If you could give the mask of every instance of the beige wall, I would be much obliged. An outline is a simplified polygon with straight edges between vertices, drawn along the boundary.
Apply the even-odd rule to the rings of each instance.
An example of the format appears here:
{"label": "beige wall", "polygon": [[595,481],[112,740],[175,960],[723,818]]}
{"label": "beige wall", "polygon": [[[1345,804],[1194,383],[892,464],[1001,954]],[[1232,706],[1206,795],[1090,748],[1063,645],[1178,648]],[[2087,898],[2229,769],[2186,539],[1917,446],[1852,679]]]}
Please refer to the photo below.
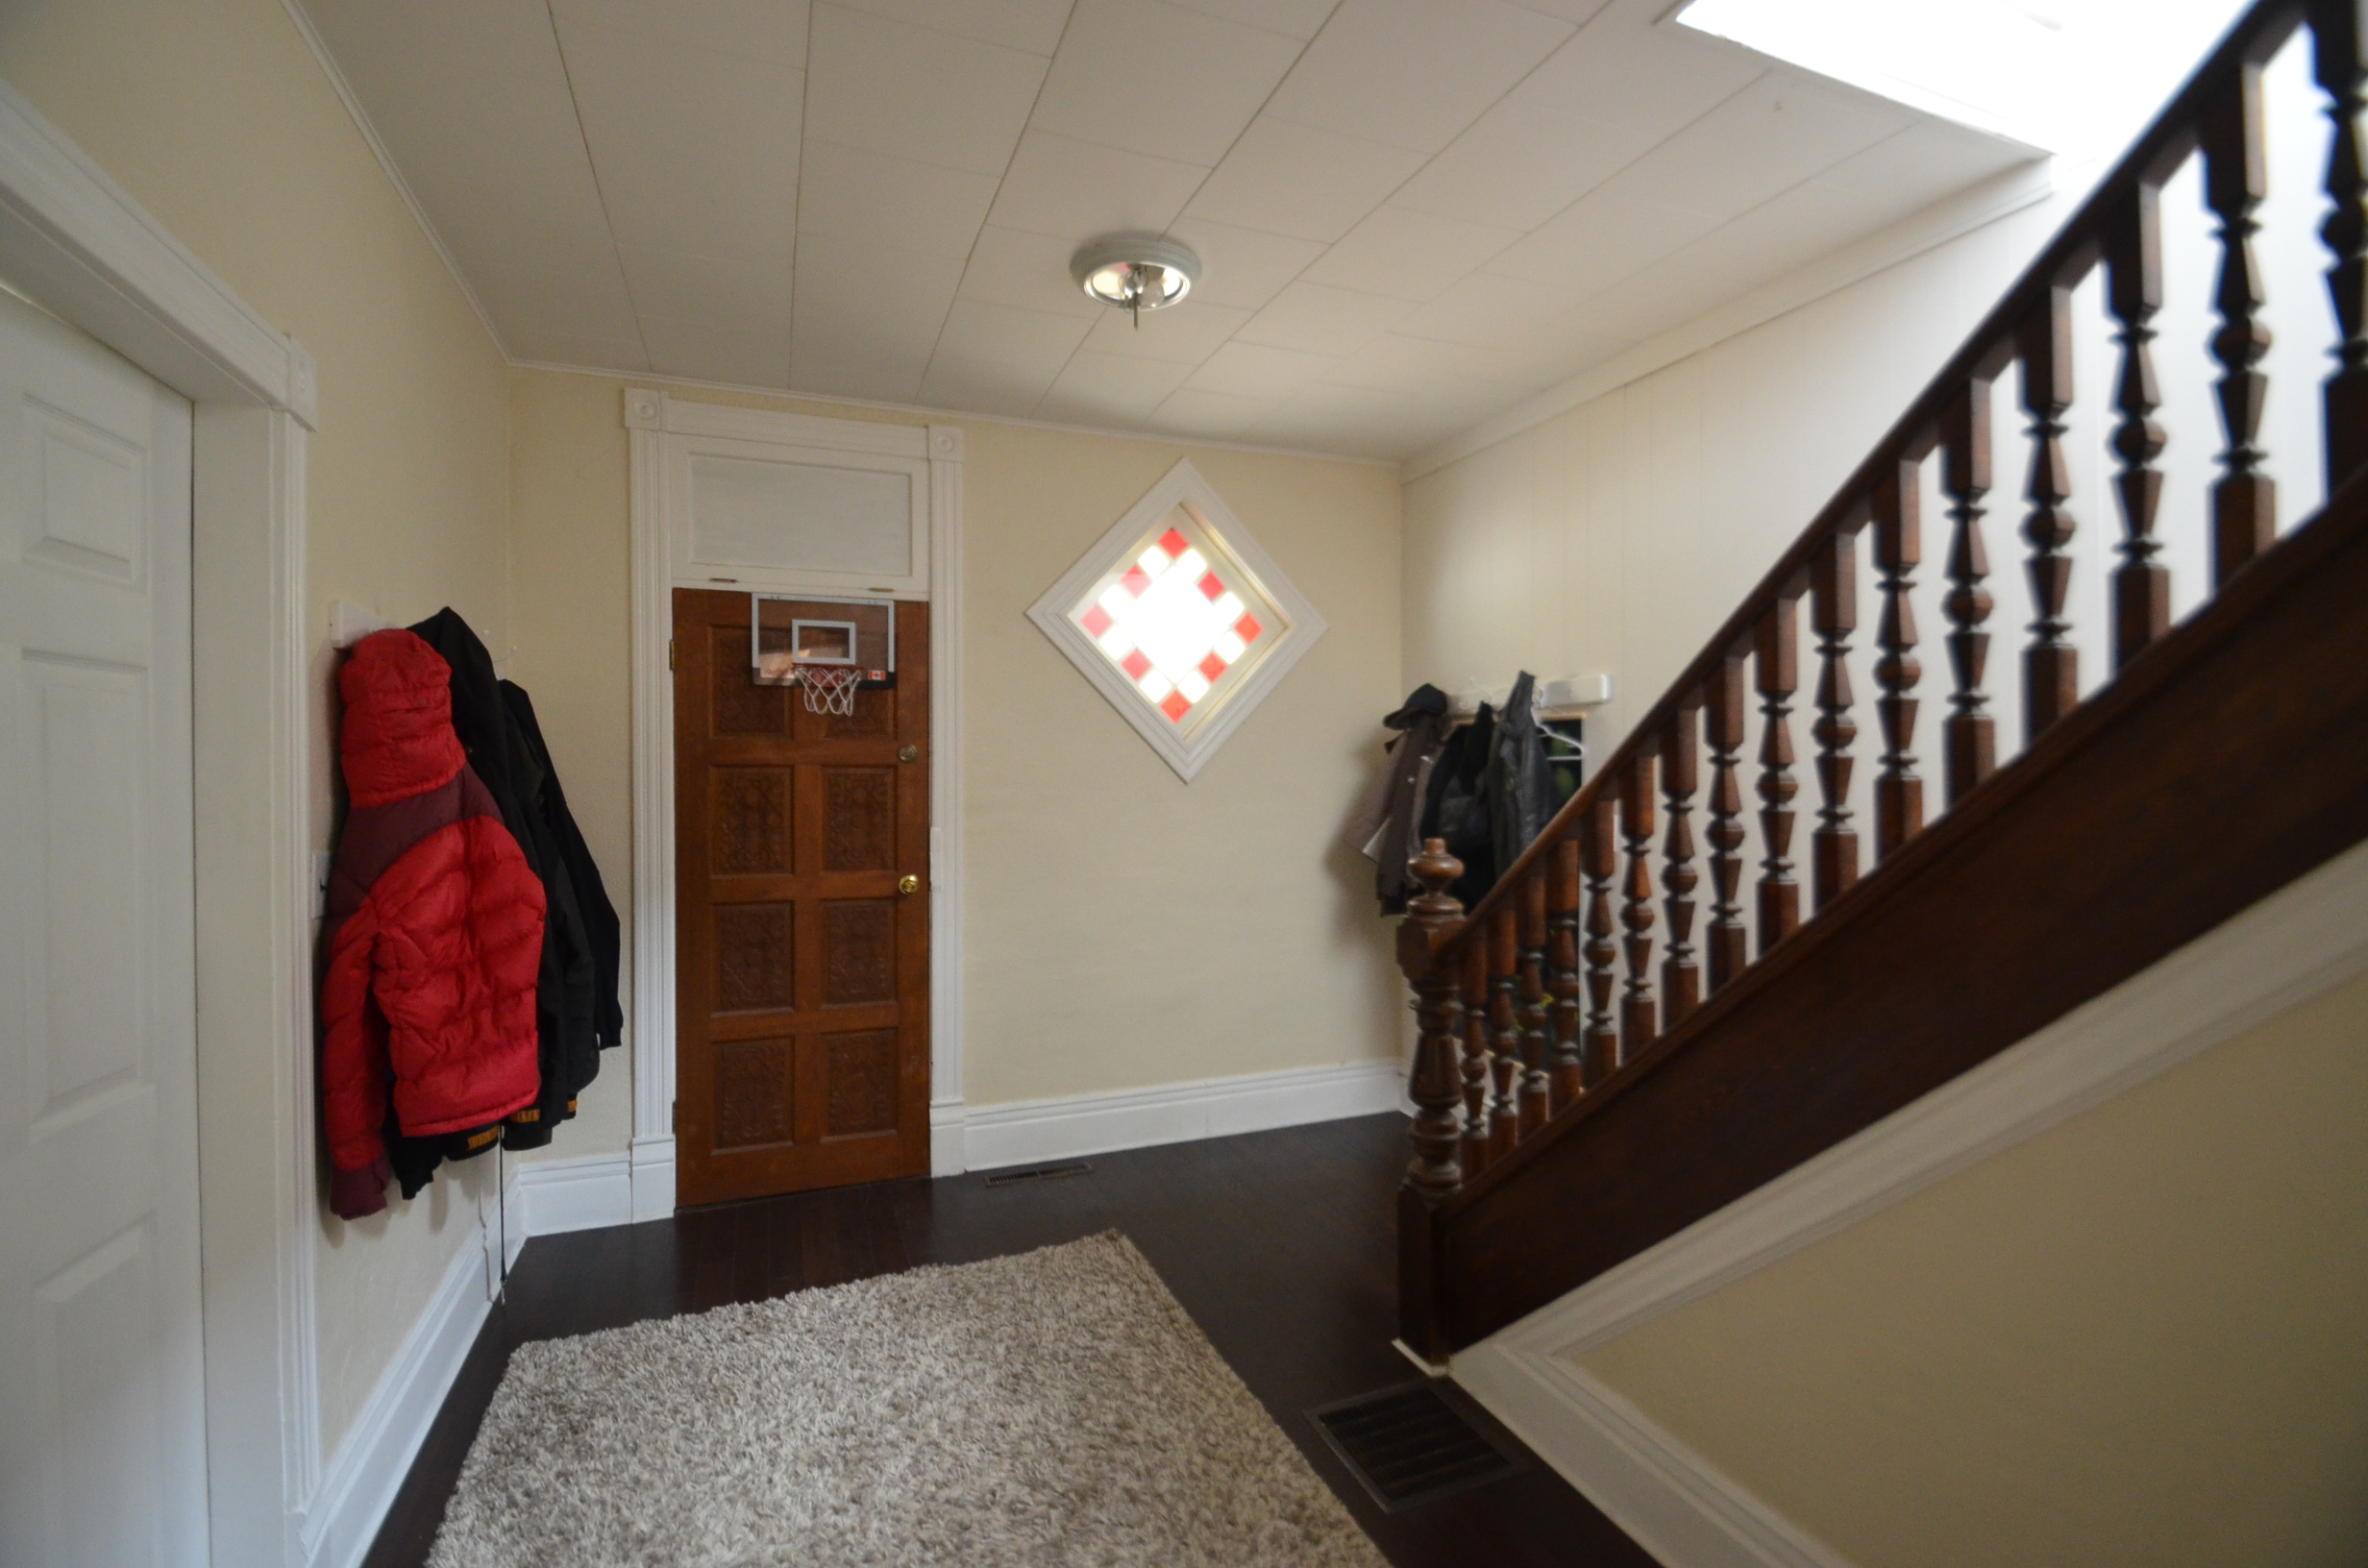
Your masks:
{"label": "beige wall", "polygon": [[1581,1358],[1581,1364],[1739,1483],[1863,1568],[2347,1565],[2368,1560],[2368,975],[2297,1007],[2123,1096]]}
{"label": "beige wall", "polygon": [[[371,154],[278,0],[10,0],[0,7],[0,73],[274,325],[298,336],[318,359],[322,426],[309,447],[308,605],[318,688],[327,693],[332,664],[323,641],[328,601],[347,598],[408,620],[453,603],[499,648],[507,644],[506,366]],[[356,1227],[324,1218],[319,1266],[323,1438],[333,1449],[472,1229],[480,1192],[490,1192],[490,1165]],[[315,716],[314,839],[328,845],[331,754],[326,705]]]}
{"label": "beige wall", "polygon": [[[1377,718],[1396,702],[1398,483],[1386,468],[971,421],[965,423],[966,1100],[977,1105],[1388,1056],[1395,1050],[1396,992],[1367,869],[1335,849],[1338,828],[1376,755]],[[1024,617],[1027,606],[1183,455],[1188,454],[1331,625],[1329,631],[1192,784],[1183,784]],[[518,678],[533,693],[573,805],[622,909],[629,909],[627,443],[620,379],[520,369],[512,378],[512,480],[517,547]],[[555,1156],[624,1146],[629,1128],[629,1071],[613,1058]],[[820,403],[701,391],[678,395],[848,418],[916,422],[916,417]]]}

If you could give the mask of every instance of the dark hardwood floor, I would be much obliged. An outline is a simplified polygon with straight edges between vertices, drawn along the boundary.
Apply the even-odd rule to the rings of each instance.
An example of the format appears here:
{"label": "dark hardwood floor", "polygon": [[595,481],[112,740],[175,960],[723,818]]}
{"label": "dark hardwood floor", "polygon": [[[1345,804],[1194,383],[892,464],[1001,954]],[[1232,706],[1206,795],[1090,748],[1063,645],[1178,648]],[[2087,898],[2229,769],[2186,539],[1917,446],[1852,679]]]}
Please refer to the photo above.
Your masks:
{"label": "dark hardwood floor", "polygon": [[1399,1568],[1475,1564],[1650,1567],[1653,1560],[1534,1456],[1520,1474],[1395,1515],[1382,1513],[1321,1441],[1306,1410],[1413,1378],[1415,1369],[1390,1345],[1394,1329],[1394,1194],[1405,1158],[1405,1119],[1394,1115],[1092,1157],[1090,1175],[989,1188],[981,1176],[884,1183],[686,1212],[670,1220],[532,1239],[526,1246],[366,1559],[367,1568],[423,1565],[461,1463],[514,1345],[840,1283],[925,1264],[971,1262],[1119,1229],[1133,1240],[1229,1363]]}

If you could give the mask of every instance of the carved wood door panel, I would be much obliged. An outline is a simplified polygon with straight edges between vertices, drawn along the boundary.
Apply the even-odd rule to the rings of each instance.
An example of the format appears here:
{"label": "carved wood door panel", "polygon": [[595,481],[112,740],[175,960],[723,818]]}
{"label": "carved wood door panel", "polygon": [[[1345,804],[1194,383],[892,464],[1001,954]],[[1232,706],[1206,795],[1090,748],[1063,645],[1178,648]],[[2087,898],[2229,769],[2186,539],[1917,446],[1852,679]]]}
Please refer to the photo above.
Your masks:
{"label": "carved wood door panel", "polygon": [[680,589],[674,591],[677,872],[678,1201],[686,1206],[910,1175],[928,1171],[929,976],[927,606],[898,603],[895,687],[858,691],[851,717],[808,712],[801,690],[752,681],[749,594]]}

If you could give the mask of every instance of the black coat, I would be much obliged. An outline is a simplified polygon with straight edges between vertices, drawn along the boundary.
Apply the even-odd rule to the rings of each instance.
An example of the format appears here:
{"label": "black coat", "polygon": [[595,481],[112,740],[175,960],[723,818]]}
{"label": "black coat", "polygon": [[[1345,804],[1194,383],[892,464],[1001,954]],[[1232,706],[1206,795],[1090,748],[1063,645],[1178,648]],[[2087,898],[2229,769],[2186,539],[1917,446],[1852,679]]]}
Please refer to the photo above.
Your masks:
{"label": "black coat", "polygon": [[618,1042],[621,1016],[616,999],[618,919],[570,815],[524,692],[496,678],[490,654],[459,614],[448,608],[412,628],[452,666],[453,724],[471,764],[486,786],[546,894],[545,943],[537,989],[538,1052],[541,1085],[537,1105],[511,1116],[502,1136],[505,1148],[523,1149],[548,1144],[557,1123],[575,1115],[578,1094],[598,1073],[600,1048]]}

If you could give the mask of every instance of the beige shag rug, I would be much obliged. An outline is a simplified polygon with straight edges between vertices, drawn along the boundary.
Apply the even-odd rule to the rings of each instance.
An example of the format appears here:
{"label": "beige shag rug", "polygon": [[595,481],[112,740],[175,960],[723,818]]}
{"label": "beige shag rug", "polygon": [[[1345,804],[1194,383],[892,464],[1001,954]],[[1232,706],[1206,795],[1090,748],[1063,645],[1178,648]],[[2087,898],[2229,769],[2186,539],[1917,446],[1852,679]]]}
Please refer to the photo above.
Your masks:
{"label": "beige shag rug", "polygon": [[525,1347],[515,1351],[467,1459],[431,1558],[432,1568],[778,1568],[849,1564],[1188,1568],[1382,1568],[1384,1558],[1125,1238],[1115,1234],[969,1265],[933,1267]]}

